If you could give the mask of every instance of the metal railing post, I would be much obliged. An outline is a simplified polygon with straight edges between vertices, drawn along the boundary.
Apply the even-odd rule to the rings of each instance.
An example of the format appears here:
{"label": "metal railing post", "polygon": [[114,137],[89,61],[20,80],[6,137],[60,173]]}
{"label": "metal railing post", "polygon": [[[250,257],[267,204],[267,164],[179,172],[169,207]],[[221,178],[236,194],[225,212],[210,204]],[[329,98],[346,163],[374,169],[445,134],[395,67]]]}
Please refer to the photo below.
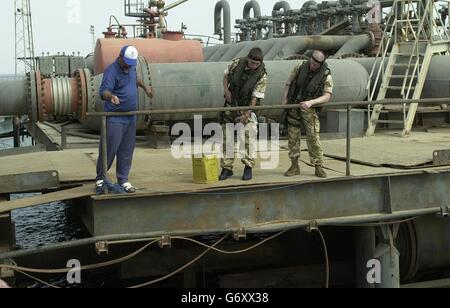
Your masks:
{"label": "metal railing post", "polygon": [[[103,173],[105,184],[108,179],[107,175],[108,171],[107,154],[107,118],[106,116],[102,116],[101,137],[101,142],[102,154],[101,158],[103,169]],[[107,194],[109,189],[105,189],[105,194]]]}
{"label": "metal railing post", "polygon": [[63,150],[67,149],[67,139],[68,131],[67,127],[64,127],[64,125],[61,129],[61,147]]}
{"label": "metal railing post", "polygon": [[351,111],[352,107],[351,106],[347,106],[347,128],[346,147],[346,174],[347,176],[351,176],[351,138],[352,140],[351,131]]}
{"label": "metal railing post", "polygon": [[[90,112],[86,113],[87,117],[101,117],[102,121],[101,134],[102,150],[103,154],[101,158],[105,172],[104,173],[105,179],[107,179],[107,125],[106,120],[108,116],[120,116],[143,115],[166,114],[189,113],[205,113],[231,111],[262,110],[276,110],[280,109],[285,110],[298,108],[298,106],[292,105],[275,105],[271,106],[231,107],[197,108],[174,109],[166,110],[144,110],[132,112]],[[359,107],[374,104],[392,105],[401,103],[406,104],[433,105],[450,104],[450,97],[444,98],[422,99],[388,99],[377,101],[361,101],[339,102],[333,102],[324,104],[323,107],[328,108],[347,108],[346,153],[346,175],[351,177],[351,114],[353,106]]]}

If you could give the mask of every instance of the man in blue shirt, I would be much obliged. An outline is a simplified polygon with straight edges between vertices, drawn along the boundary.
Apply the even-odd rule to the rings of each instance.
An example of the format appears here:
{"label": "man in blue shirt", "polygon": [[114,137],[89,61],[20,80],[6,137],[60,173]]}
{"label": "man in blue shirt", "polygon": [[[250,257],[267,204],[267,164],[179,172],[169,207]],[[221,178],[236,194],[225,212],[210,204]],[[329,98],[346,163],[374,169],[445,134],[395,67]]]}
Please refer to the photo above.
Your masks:
{"label": "man in blue shirt", "polygon": [[[136,111],[138,106],[138,87],[142,88],[151,99],[153,96],[153,89],[151,85],[148,86],[141,80],[137,76],[136,68],[138,59],[138,52],[135,47],[130,46],[123,47],[117,60],[106,69],[103,76],[103,80],[99,90],[99,94],[105,102],[104,109],[105,112],[127,112]],[[108,170],[110,169],[115,158],[117,158],[117,164],[116,172],[118,183],[125,192],[129,193],[133,193],[137,190],[129,181],[128,179],[131,168],[136,136],[136,116],[111,116],[107,118],[107,158]],[[99,158],[97,162],[97,172],[96,193],[103,193],[105,188],[106,171],[104,171],[101,159],[102,155],[102,147],[100,144]]]}

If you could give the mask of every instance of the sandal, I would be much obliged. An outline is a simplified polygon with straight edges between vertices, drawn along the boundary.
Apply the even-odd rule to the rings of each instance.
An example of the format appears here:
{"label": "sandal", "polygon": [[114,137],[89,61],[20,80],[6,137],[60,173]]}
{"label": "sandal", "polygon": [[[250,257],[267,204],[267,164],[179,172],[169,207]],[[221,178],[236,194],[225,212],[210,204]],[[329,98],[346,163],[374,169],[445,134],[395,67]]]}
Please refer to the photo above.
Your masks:
{"label": "sandal", "polygon": [[121,185],[123,189],[126,193],[135,193],[137,189],[133,186],[132,187],[131,183],[127,182],[128,183],[125,183]]}
{"label": "sandal", "polygon": [[96,180],[95,189],[95,193],[98,195],[104,194],[105,192],[106,186],[104,181],[102,180],[98,180],[97,182]]}

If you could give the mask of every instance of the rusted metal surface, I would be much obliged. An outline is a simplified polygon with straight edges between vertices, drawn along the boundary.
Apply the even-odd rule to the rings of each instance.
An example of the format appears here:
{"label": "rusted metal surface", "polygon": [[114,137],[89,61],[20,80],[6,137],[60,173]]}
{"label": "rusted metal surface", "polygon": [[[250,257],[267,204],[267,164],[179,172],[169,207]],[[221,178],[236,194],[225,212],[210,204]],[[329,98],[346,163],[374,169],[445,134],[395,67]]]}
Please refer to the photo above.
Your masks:
{"label": "rusted metal surface", "polygon": [[10,212],[14,210],[25,208],[48,203],[64,201],[68,200],[72,200],[89,196],[94,193],[93,187],[90,185],[85,185],[71,189],[59,191],[52,193],[32,197],[24,199],[20,199],[6,202],[0,205],[0,213],[6,213]]}
{"label": "rusted metal surface", "polygon": [[59,188],[59,177],[57,171],[46,171],[42,172],[26,173],[20,174],[6,175],[0,176],[0,183],[3,183],[0,186],[0,194],[27,192],[40,191],[44,189],[55,188]]}
{"label": "rusted metal surface", "polygon": [[[201,230],[206,233],[210,230],[216,230],[218,226],[225,231],[245,229],[253,230],[285,228],[286,224],[306,225],[311,221],[326,224],[336,224],[354,218],[355,222],[371,216],[375,219],[394,217],[406,217],[420,213],[438,212],[440,204],[448,204],[450,200],[450,170],[430,174],[422,172],[403,173],[381,176],[372,176],[285,185],[268,184],[261,187],[251,186],[210,190],[203,192],[154,194],[150,195],[92,197],[87,209],[92,214],[91,233],[96,236],[110,234],[162,231],[169,233],[182,230],[187,233]],[[418,196],[417,191],[423,192]]]}
{"label": "rusted metal surface", "polygon": [[433,165],[438,166],[450,165],[450,150],[446,150],[448,149],[444,150],[440,150],[434,151],[433,156]]}
{"label": "rusted metal surface", "polygon": [[103,73],[107,66],[113,63],[119,55],[121,48],[126,45],[131,45],[137,48],[141,56],[145,57],[148,62],[153,63],[171,63],[194,62],[203,62],[203,51],[200,42],[192,40],[173,41],[157,39],[99,39],[96,46],[94,62],[94,71],[95,75]]}
{"label": "rusted metal surface", "polygon": [[45,147],[43,145],[37,144],[39,145],[25,147],[15,148],[3,150],[0,150],[0,157],[12,156],[26,154],[39,152],[43,152],[45,151]]}
{"label": "rusted metal surface", "polygon": [[36,88],[37,104],[38,116],[38,120],[41,121],[46,121],[48,117],[48,113],[45,107],[44,100],[45,91],[44,93],[44,86],[42,76],[39,70],[37,70],[36,72],[35,70]]}
{"label": "rusted metal surface", "polygon": [[164,32],[163,33],[163,38],[164,40],[175,41],[179,41],[183,40],[184,36],[184,34],[183,32],[173,31],[166,31]]}
{"label": "rusted metal surface", "polygon": [[[91,159],[85,154],[83,150],[69,150],[62,152],[56,152],[34,153],[12,156],[0,157],[0,177],[17,174],[26,174],[43,172],[47,172],[50,170],[55,170],[58,172],[59,180],[62,182],[67,182],[71,183],[76,182],[91,181],[95,180],[96,173],[95,170],[95,161]],[[86,150],[89,152],[92,150]],[[52,186],[48,186],[50,189]]]}
{"label": "rusted metal surface", "polygon": [[85,71],[86,70],[80,69],[77,76],[78,80],[78,84],[81,90],[80,96],[79,96],[81,101],[79,102],[78,107],[78,115],[81,121],[86,119],[87,105],[88,98],[87,95],[87,85]]}

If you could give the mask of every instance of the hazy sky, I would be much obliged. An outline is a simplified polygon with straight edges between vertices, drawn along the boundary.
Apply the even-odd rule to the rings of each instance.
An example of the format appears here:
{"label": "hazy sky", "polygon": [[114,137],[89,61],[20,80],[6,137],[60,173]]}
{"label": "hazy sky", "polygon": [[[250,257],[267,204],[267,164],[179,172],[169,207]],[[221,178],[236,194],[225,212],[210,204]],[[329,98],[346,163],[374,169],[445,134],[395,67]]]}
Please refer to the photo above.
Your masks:
{"label": "hazy sky", "polygon": [[[41,55],[42,51],[51,53],[64,52],[68,53],[79,52],[85,55],[92,51],[92,37],[89,31],[90,25],[94,25],[98,37],[106,28],[111,14],[115,15],[121,23],[132,23],[134,19],[124,17],[124,0],[31,0],[36,55]],[[191,0],[170,11],[168,18],[168,24],[169,30],[179,30],[183,21],[188,27],[187,33],[213,35],[213,13],[216,0]],[[0,19],[3,25],[4,33],[3,43],[0,49],[0,57],[1,61],[0,74],[7,74],[14,73],[14,57],[15,33],[14,0],[1,0],[0,11]],[[247,0],[229,0],[231,7],[233,25],[235,19],[242,18],[242,9]],[[277,0],[259,0],[263,15],[270,15],[273,7]],[[290,0],[292,8],[299,8],[306,1]],[[168,4],[176,1],[167,0]]]}

